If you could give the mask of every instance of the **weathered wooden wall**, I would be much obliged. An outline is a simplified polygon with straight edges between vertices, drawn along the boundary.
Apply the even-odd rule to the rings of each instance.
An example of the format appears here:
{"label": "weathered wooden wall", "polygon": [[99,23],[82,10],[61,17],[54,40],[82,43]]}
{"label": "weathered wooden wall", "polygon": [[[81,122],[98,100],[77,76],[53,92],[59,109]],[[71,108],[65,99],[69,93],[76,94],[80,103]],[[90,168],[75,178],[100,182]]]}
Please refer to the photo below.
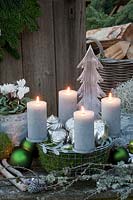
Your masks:
{"label": "weathered wooden wall", "polygon": [[77,76],[77,71],[76,66],[80,60],[84,53],[85,47],[85,1],[83,0],[40,0],[40,4],[42,9],[42,15],[38,21],[39,25],[39,31],[32,33],[26,32],[22,34],[20,50],[22,57],[19,61],[16,60],[7,54],[6,57],[2,63],[0,63],[0,83],[15,81],[21,78],[25,78],[27,82],[31,89],[30,95],[33,99],[36,95],[40,95],[42,99],[47,100],[48,104],[48,109],[49,113],[56,113],[57,109],[57,94],[59,89],[63,89],[68,85],[72,86],[72,88],[76,88],[77,86],[76,80]]}

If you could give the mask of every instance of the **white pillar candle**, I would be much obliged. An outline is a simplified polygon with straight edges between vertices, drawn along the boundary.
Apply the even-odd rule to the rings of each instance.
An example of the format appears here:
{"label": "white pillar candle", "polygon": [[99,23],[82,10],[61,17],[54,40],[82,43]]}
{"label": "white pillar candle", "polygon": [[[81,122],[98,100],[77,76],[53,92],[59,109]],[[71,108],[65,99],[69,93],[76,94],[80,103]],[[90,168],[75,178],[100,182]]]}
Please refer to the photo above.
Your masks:
{"label": "white pillar candle", "polygon": [[36,101],[31,101],[27,103],[27,112],[28,128],[28,139],[32,142],[42,142],[45,138],[46,140],[47,134],[46,122],[47,120],[47,103],[45,101],[41,101],[40,102],[39,97],[37,97]]}
{"label": "white pillar candle", "polygon": [[101,102],[102,119],[106,121],[109,128],[109,135],[113,137],[119,137],[120,135],[120,114],[121,102],[120,98],[114,97],[113,98],[111,93],[110,92],[109,96],[102,99]]}
{"label": "white pillar candle", "polygon": [[87,153],[91,151],[92,149],[93,151],[95,147],[94,130],[94,112],[92,111],[86,110],[85,111],[83,107],[81,107],[81,110],[74,112],[74,149],[76,152],[83,153]]}
{"label": "white pillar candle", "polygon": [[59,102],[58,113],[59,117],[62,122],[63,123],[64,123],[69,119],[72,117],[73,117],[73,113],[77,108],[77,92],[75,90],[71,90],[69,86],[66,90],[63,90],[59,91]]}

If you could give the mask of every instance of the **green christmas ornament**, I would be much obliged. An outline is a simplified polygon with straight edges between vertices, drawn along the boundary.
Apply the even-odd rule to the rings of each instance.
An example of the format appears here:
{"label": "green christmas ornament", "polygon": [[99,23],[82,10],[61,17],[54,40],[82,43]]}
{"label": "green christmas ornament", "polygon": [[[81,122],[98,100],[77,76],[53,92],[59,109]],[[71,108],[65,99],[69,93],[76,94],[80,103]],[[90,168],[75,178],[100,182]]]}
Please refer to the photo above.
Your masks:
{"label": "green christmas ornament", "polygon": [[129,151],[132,155],[133,153],[133,141],[132,139],[129,143],[128,148]]}
{"label": "green christmas ornament", "polygon": [[18,148],[20,149],[15,149],[12,153],[10,157],[10,164],[14,166],[18,166],[27,168],[31,168],[30,167],[32,163],[32,157],[31,153],[27,151],[24,149]]}
{"label": "green christmas ornament", "polygon": [[32,153],[34,151],[35,147],[35,143],[33,143],[25,139],[23,140],[22,141],[20,145],[21,148],[26,150],[27,151]]}
{"label": "green christmas ornament", "polygon": [[128,163],[129,155],[128,151],[126,151],[128,150],[123,147],[118,147],[113,149],[112,149],[110,153],[110,157],[109,160],[112,164],[116,164],[121,161],[125,161],[123,162]]}

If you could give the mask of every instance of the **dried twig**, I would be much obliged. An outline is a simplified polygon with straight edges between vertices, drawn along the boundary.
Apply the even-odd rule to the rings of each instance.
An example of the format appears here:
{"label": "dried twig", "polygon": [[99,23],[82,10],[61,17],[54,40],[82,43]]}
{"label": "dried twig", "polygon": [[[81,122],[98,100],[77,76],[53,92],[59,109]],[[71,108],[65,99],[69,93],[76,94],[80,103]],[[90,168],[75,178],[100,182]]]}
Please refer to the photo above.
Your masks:
{"label": "dried twig", "polygon": [[24,183],[25,183],[25,179],[23,178],[23,174],[22,173],[11,166],[9,164],[6,159],[3,159],[2,162],[3,166],[9,171],[15,175],[17,175],[18,178]]}
{"label": "dried twig", "polygon": [[9,172],[0,164],[0,171],[5,177],[9,179],[10,182],[14,185],[21,191],[25,192],[27,189],[26,185],[21,182],[17,182],[17,177],[15,180],[15,176],[14,176]]}

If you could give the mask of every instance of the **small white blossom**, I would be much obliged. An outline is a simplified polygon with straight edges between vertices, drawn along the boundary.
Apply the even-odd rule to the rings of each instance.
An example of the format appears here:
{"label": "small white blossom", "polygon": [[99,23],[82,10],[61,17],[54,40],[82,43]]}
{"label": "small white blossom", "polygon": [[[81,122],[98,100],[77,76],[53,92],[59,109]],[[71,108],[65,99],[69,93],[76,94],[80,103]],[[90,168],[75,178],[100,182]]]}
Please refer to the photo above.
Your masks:
{"label": "small white blossom", "polygon": [[17,95],[19,99],[22,99],[23,98],[25,94],[29,92],[29,87],[19,87],[18,90]]}
{"label": "small white blossom", "polygon": [[4,95],[9,94],[10,93],[15,95],[17,88],[14,84],[4,84],[0,86],[0,92]]}
{"label": "small white blossom", "polygon": [[19,79],[21,80],[17,81],[18,87],[24,87],[26,83],[25,79]]}

